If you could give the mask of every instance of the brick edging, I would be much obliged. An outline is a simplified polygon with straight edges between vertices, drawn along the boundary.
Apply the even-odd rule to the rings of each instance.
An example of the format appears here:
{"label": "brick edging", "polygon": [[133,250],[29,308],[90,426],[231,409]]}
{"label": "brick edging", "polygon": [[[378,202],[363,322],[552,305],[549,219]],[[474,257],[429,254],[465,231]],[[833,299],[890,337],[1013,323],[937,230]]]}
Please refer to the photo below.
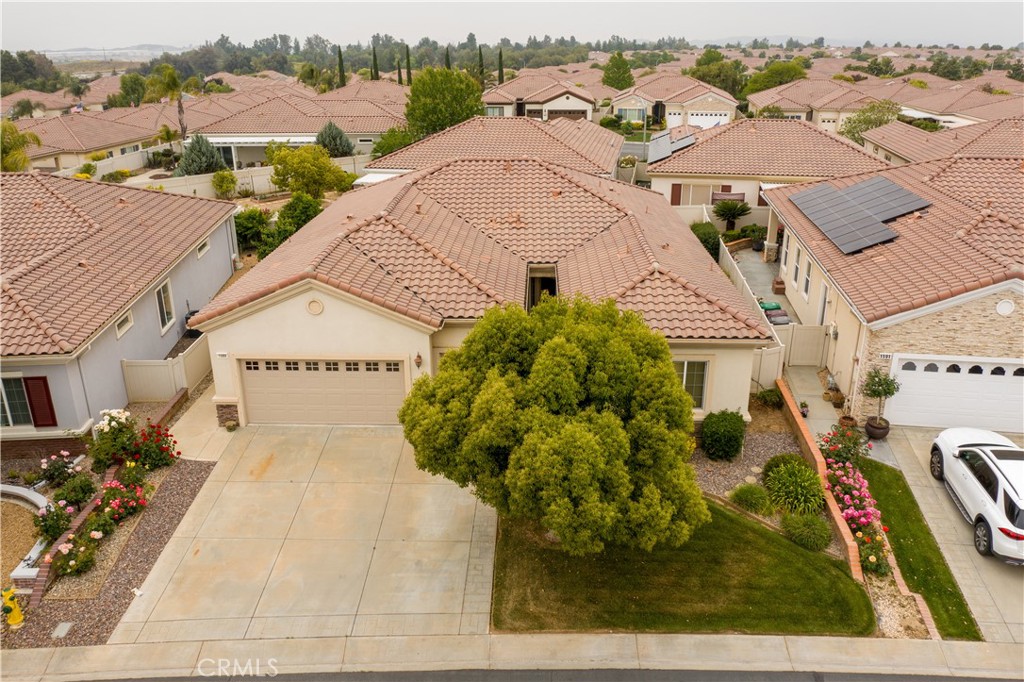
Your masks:
{"label": "brick edging", "polygon": [[166,426],[166,422],[175,415],[184,403],[188,400],[189,392],[187,388],[182,388],[168,401],[152,421],[152,423]]}
{"label": "brick edging", "polygon": [[[796,401],[784,378],[778,378],[776,384],[782,394],[784,402],[783,411],[786,420],[797,435],[797,440],[804,458],[814,465],[815,469],[823,481],[827,480],[825,460],[799,411]],[[853,578],[863,584],[865,580],[860,562],[859,551],[853,535],[832,494],[826,494],[825,498],[828,515],[834,529],[840,535],[840,551],[844,554]]]}

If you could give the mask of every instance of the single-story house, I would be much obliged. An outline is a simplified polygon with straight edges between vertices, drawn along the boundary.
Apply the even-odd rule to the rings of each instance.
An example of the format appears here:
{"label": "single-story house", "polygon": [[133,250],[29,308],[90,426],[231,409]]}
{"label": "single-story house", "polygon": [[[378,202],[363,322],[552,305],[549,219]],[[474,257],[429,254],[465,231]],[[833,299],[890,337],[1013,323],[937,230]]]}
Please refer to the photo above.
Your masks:
{"label": "single-story house", "polygon": [[457,159],[346,193],[204,308],[189,323],[207,333],[216,387],[214,400],[221,423],[395,424],[400,405],[416,377],[434,372],[443,353],[459,345],[488,307],[513,303],[529,308],[544,292],[615,300],[621,308],[636,311],[668,340],[681,380],[694,398],[694,419],[720,409],[747,410],[754,349],[774,344],[769,330],[662,197],[654,192],[534,159]]}
{"label": "single-story house", "polygon": [[780,261],[780,276],[786,280],[786,297],[802,323],[824,325],[829,332],[823,357],[839,388],[852,399],[853,414],[862,417],[874,414],[875,401],[863,399],[860,389],[867,371],[877,367],[894,376],[902,384],[899,392],[885,403],[884,416],[895,424],[934,427],[970,426],[1019,432],[1024,424],[1024,364],[1021,341],[1024,336],[1024,252],[1024,176],[1021,172],[1024,155],[1020,137],[998,155],[964,156],[908,164],[887,170],[765,190],[764,194],[772,210],[768,239],[783,225],[786,231]]}
{"label": "single-story house", "polygon": [[727,124],[736,119],[737,100],[725,91],[688,76],[661,72],[639,79],[633,87],[621,92],[611,103],[612,112],[626,121],[644,121],[647,116],[652,116],[654,123],[664,123],[669,128],[685,125],[706,128]]}
{"label": "single-story house", "polygon": [[0,99],[0,111],[4,117],[9,117],[16,102],[27,99],[41,107],[32,111],[31,118],[46,118],[64,115],[81,104],[81,109],[87,111],[103,111],[108,95],[120,92],[120,76],[104,76],[89,82],[89,90],[79,99],[73,97],[63,89],[50,93],[27,89],[15,92]]}
{"label": "single-story house", "polygon": [[22,132],[31,132],[39,137],[42,146],[30,145],[25,149],[33,168],[44,170],[56,170],[73,169],[91,161],[89,157],[95,154],[102,154],[109,158],[138,151],[153,138],[154,132],[150,129],[106,119],[100,113],[84,112],[64,116],[36,119],[19,119],[15,123]]}
{"label": "single-story house", "polygon": [[901,114],[917,119],[934,120],[949,129],[997,119],[1024,116],[1024,94],[995,95],[978,89],[960,88],[948,88],[923,97],[917,98],[903,105]]}
{"label": "single-story house", "polygon": [[404,112],[411,86],[401,85],[394,81],[383,79],[381,80],[356,80],[342,87],[317,95],[313,99],[317,101],[326,102],[342,100],[358,100],[369,101],[384,105],[398,106],[400,113]]}
{"label": "single-story house", "polygon": [[1012,147],[1014,140],[1019,140],[1024,133],[1024,115],[1019,117],[975,124],[933,132],[928,132],[914,126],[897,121],[863,132],[865,150],[896,165],[952,156],[958,154],[969,156],[982,156],[992,153],[998,154]]}
{"label": "single-story house", "polygon": [[709,219],[721,228],[725,224],[713,216],[712,207],[718,200],[731,199],[747,202],[751,208],[750,214],[737,222],[738,226],[749,224],[767,225],[769,209],[760,192],[766,188],[853,173],[880,170],[889,166],[885,162],[868,154],[860,146],[802,120],[767,119],[744,119],[728,125],[677,136],[674,129],[662,133],[670,142],[662,146],[660,137],[652,143],[651,163],[648,169],[652,189],[664,195],[687,223]]}
{"label": "single-story house", "polygon": [[208,303],[231,275],[238,252],[231,203],[35,173],[4,173],[0,178],[4,248],[0,255],[2,372],[1,442],[5,454],[28,448],[50,449],[89,429],[104,409],[122,409],[128,401],[121,360],[163,360],[183,335],[187,313]]}
{"label": "single-story house", "polygon": [[192,132],[205,135],[214,146],[220,149],[228,166],[236,169],[261,165],[266,162],[265,151],[267,144],[273,141],[298,146],[314,143],[317,133],[331,120],[351,139],[357,154],[369,153],[373,145],[389,128],[405,126],[404,114],[395,107],[365,100],[319,100],[290,96],[280,96],[264,100],[252,106]]}
{"label": "single-story house", "polygon": [[837,132],[846,120],[868,104],[878,101],[878,97],[868,93],[862,88],[842,81],[819,79],[802,79],[749,95],[748,100],[750,110],[755,113],[767,107],[772,106],[780,108],[788,119],[804,120],[830,132]]}
{"label": "single-story house", "polygon": [[379,181],[389,175],[400,174],[429,167],[446,160],[457,158],[477,158],[524,157],[535,158],[599,176],[612,176],[615,172],[624,138],[619,134],[582,119],[556,118],[547,122],[527,117],[495,117],[477,116],[366,164],[367,176]]}
{"label": "single-story house", "polygon": [[572,83],[544,74],[534,73],[513,78],[484,92],[482,97],[487,116],[523,116],[545,120],[561,117],[592,120],[596,101],[593,95]]}

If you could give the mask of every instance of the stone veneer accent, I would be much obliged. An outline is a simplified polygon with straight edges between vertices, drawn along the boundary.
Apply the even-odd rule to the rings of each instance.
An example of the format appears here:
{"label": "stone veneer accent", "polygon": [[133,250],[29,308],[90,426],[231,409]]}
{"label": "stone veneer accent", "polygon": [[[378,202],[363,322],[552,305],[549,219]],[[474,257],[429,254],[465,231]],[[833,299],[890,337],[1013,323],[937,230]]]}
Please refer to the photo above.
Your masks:
{"label": "stone veneer accent", "polygon": [[225,426],[228,421],[233,421],[237,424],[239,419],[238,408],[237,404],[217,404],[216,407],[218,422],[219,426]]}
{"label": "stone veneer accent", "polygon": [[[863,376],[873,367],[878,367],[887,372],[891,369],[891,359],[880,359],[880,353],[898,353],[1020,358],[1022,332],[1024,334],[1024,297],[1015,291],[1002,291],[988,296],[870,333],[864,357],[856,383],[858,389],[851,413],[861,421],[874,414],[873,400],[866,403],[860,395],[859,388]],[[1015,310],[1007,317],[996,312],[996,304],[1005,298],[1015,302]]]}

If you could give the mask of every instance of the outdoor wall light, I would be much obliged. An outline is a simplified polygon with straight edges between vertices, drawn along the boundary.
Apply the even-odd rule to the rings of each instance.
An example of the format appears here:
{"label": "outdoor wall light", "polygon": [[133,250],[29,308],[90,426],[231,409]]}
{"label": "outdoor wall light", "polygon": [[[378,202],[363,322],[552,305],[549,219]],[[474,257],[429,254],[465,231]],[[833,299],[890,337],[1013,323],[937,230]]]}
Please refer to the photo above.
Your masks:
{"label": "outdoor wall light", "polygon": [[414,362],[417,368],[420,368],[422,364],[423,360],[423,359],[419,351],[414,359]]}

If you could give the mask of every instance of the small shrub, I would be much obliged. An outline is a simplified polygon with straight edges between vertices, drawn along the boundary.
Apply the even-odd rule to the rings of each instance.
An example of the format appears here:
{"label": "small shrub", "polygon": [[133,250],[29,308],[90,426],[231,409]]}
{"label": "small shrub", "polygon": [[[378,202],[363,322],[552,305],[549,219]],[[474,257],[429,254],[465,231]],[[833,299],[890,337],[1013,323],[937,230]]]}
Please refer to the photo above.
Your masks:
{"label": "small shrub", "polygon": [[782,530],[789,539],[802,548],[816,552],[821,551],[828,547],[832,540],[832,532],[827,522],[818,515],[801,515],[787,514],[782,517],[781,522]]}
{"label": "small shrub", "polygon": [[229,169],[222,169],[214,173],[211,182],[217,197],[223,199],[229,198],[234,194],[238,181],[234,173]]}
{"label": "small shrub", "polygon": [[80,506],[91,499],[96,491],[96,487],[89,475],[85,473],[78,473],[67,481],[63,486],[57,489],[54,493],[54,497],[59,500],[65,500],[69,504],[76,506]]}
{"label": "small shrub", "polygon": [[124,464],[118,472],[117,477],[119,481],[127,486],[138,485],[142,485],[145,481],[146,473],[146,469],[138,464],[134,461],[129,461]]}
{"label": "small shrub", "polygon": [[792,463],[786,463],[774,469],[766,479],[766,485],[770,498],[775,506],[785,511],[797,514],[811,514],[819,512],[824,504],[824,495],[822,485],[817,473],[806,466]]}
{"label": "small shrub", "polygon": [[695,235],[714,260],[718,262],[720,243],[719,232],[713,223],[705,222],[697,222],[690,225],[691,229]]}
{"label": "small shrub", "polygon": [[124,183],[132,174],[126,170],[115,170],[101,176],[100,181],[111,183]]}
{"label": "small shrub", "polygon": [[41,480],[41,476],[38,472],[30,471],[22,474],[21,478],[23,482],[26,486],[31,487],[37,483]]}
{"label": "small shrub", "polygon": [[826,489],[832,494],[838,505],[842,516],[855,533],[881,520],[881,514],[869,489],[868,483],[859,470],[850,462],[841,462],[830,458],[826,459],[827,475]]}
{"label": "small shrub", "polygon": [[40,467],[46,479],[53,487],[57,487],[61,486],[76,474],[82,470],[80,466],[74,465],[73,458],[68,451],[62,451],[57,455],[52,455],[48,458],[44,458],[40,460]]}
{"label": "small shrub", "polygon": [[644,122],[640,121],[632,121],[631,124],[634,132],[641,131],[644,127]]}
{"label": "small shrub", "polygon": [[107,152],[99,151],[89,154],[87,158],[93,162],[97,162],[102,161],[108,158]]}
{"label": "small shrub", "polygon": [[56,505],[50,504],[40,510],[34,519],[38,535],[50,542],[56,541],[69,527],[77,512],[73,506],[69,505],[63,500],[59,500]]}
{"label": "small shrub", "polygon": [[[110,515],[102,512],[102,508],[90,515],[80,529],[79,533],[89,536],[95,539],[100,539],[105,536],[112,534],[115,530],[117,525]],[[99,533],[99,537],[95,536]]]}
{"label": "small shrub", "polygon": [[151,470],[173,464],[176,458],[180,456],[180,451],[175,450],[177,441],[173,439],[168,429],[158,424],[147,421],[146,425],[141,431],[134,445],[135,454],[131,456],[137,464],[147,470]]}
{"label": "small shrub", "polygon": [[235,215],[235,226],[240,248],[253,248],[261,242],[263,233],[269,225],[270,219],[270,211],[254,207],[243,210]]}
{"label": "small shrub", "polygon": [[702,427],[701,444],[703,450],[710,460],[732,460],[741,452],[746,425],[741,414],[737,411],[722,410],[706,415]]}
{"label": "small shrub", "polygon": [[868,451],[872,449],[872,445],[864,434],[855,428],[845,428],[834,424],[832,430],[824,434],[818,434],[818,446],[821,453],[826,459],[832,459],[838,462],[851,463],[856,467],[861,456],[867,455]]}
{"label": "small shrub", "polygon": [[630,135],[634,133],[634,129],[630,122],[624,121],[620,123],[620,128],[619,132],[624,135]]}
{"label": "small shrub", "polygon": [[90,453],[93,459],[93,472],[102,473],[116,461],[122,461],[132,449],[136,436],[136,422],[126,410],[101,410],[101,420],[95,428],[95,437],[90,447]]}
{"label": "small shrub", "polygon": [[769,514],[772,510],[772,505],[767,490],[763,487],[756,484],[744,483],[735,488],[729,495],[729,499],[738,506],[746,510],[755,514],[762,515]]}
{"label": "small shrub", "polygon": [[736,230],[726,230],[721,236],[722,241],[727,244],[732,242],[737,241],[743,238],[740,231]]}
{"label": "small shrub", "polygon": [[758,392],[755,396],[755,400],[766,407],[774,409],[780,409],[783,405],[783,398],[781,392],[778,388],[770,388]]}
{"label": "small shrub", "polygon": [[801,465],[810,469],[811,466],[801,455],[793,453],[784,453],[772,457],[765,463],[762,469],[762,476],[765,481],[773,470],[785,464]]}
{"label": "small shrub", "polygon": [[83,173],[75,173],[72,177],[75,179],[86,180],[90,180],[91,176],[87,174]]}
{"label": "small shrub", "polygon": [[56,547],[51,555],[51,565],[58,575],[77,575],[85,572],[94,567],[97,542],[86,535],[79,533],[77,537],[69,536],[68,541]]}
{"label": "small shrub", "polygon": [[[599,106],[603,107],[607,107],[611,105],[611,100],[607,98],[606,98],[601,101]],[[613,118],[615,117],[610,117]]]}
{"label": "small shrub", "polygon": [[637,162],[637,157],[633,155],[627,155],[620,158],[619,163],[619,168],[632,168],[636,166]]}
{"label": "small shrub", "polygon": [[90,177],[94,176],[97,170],[95,163],[84,163],[79,169],[79,174],[84,174]]}
{"label": "small shrub", "polygon": [[323,210],[320,200],[302,192],[294,192],[292,198],[278,211],[278,227],[287,229],[292,233],[298,230],[315,217]]}
{"label": "small shrub", "polygon": [[741,227],[739,231],[742,238],[758,239],[763,240],[767,234],[767,227],[755,224],[752,224]]}

